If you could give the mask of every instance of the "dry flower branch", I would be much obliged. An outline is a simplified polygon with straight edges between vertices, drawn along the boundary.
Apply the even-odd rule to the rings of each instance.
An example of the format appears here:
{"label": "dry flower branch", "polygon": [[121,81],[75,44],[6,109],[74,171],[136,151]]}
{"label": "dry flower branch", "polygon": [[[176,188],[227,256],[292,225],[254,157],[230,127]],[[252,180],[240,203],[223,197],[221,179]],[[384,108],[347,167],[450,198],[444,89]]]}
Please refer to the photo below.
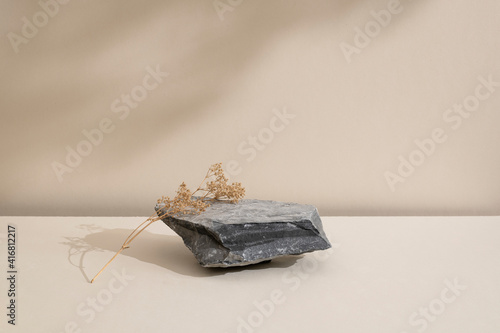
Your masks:
{"label": "dry flower branch", "polygon": [[224,173],[221,162],[211,166],[202,182],[194,192],[188,189],[184,182],[179,186],[175,197],[171,199],[168,197],[162,196],[157,202],[160,208],[137,227],[130,234],[125,240],[121,247],[96,275],[91,281],[91,284],[121,252],[129,247],[132,241],[148,227],[153,223],[167,216],[175,216],[183,214],[199,214],[211,205],[208,203],[213,200],[225,200],[232,203],[236,203],[245,196],[245,190],[239,182],[228,184],[228,180]]}

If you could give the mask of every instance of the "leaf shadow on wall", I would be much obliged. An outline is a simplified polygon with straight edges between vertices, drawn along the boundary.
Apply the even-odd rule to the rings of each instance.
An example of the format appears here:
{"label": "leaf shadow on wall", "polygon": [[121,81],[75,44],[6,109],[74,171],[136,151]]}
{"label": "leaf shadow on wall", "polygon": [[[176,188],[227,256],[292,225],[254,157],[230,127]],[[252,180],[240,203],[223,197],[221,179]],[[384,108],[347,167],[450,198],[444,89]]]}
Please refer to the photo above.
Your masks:
{"label": "leaf shadow on wall", "polygon": [[[52,173],[49,155],[58,160],[64,159],[66,145],[75,146],[82,138],[81,130],[95,128],[102,118],[115,116],[117,129],[85,159],[85,165],[93,165],[83,172],[78,171],[68,175],[77,185],[91,177],[102,179],[112,188],[114,172],[138,160],[158,142],[174,142],[180,132],[189,132],[193,120],[211,116],[205,110],[240,90],[245,76],[254,71],[255,60],[265,54],[267,47],[305,27],[332,22],[336,25],[354,8],[365,1],[323,1],[314,3],[244,2],[226,15],[225,21],[220,21],[212,2],[201,4],[176,0],[167,2],[156,0],[145,3],[133,2],[102,2],[92,6],[66,5],[17,55],[9,50],[4,67],[6,80],[0,81],[0,87],[5,96],[0,102],[0,107],[6,116],[4,137],[16,137],[16,145],[23,149],[10,149],[3,154],[5,160],[12,161],[12,172],[19,175],[14,182],[7,177],[4,187],[6,193],[22,194],[24,190],[17,182],[29,179],[32,184],[52,177],[56,197],[68,198],[68,193],[74,193],[69,180],[62,187]],[[111,102],[142,82],[146,65],[156,66],[171,74],[123,123],[110,110]],[[64,203],[64,212],[57,201],[32,205],[30,215],[86,215],[76,196],[74,201]],[[192,159],[196,152],[186,151],[186,155],[168,157],[171,163]],[[108,209],[99,207],[98,215],[111,215]],[[219,110],[219,114],[226,114],[234,110]],[[193,133],[193,140],[207,141],[196,137],[197,133]],[[224,139],[224,128],[217,134]],[[307,48],[311,45],[297,45],[297,48]],[[170,156],[168,151],[163,151],[163,156]],[[144,160],[144,164],[157,162]],[[39,10],[36,4],[31,11]]]}

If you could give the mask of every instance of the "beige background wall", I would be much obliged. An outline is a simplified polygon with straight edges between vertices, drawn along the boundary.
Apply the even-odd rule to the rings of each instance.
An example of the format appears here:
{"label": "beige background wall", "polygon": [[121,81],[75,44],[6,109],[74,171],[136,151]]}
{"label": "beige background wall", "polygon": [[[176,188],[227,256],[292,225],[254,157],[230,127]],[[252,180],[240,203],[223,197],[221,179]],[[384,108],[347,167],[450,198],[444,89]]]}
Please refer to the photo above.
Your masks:
{"label": "beige background wall", "polygon": [[[196,187],[210,164],[217,162],[230,163],[232,180],[240,181],[247,187],[247,197],[316,204],[322,215],[500,214],[500,78],[500,2],[493,0],[474,1],[464,0],[330,1],[68,1],[64,4],[46,0],[46,15],[37,1],[0,1],[0,58],[1,166],[0,215],[149,215],[159,195],[172,195],[180,181]],[[69,149],[88,156],[67,158]],[[84,133],[93,133],[93,145]],[[465,103],[461,112],[452,107]],[[160,71],[154,80],[149,72]]]}

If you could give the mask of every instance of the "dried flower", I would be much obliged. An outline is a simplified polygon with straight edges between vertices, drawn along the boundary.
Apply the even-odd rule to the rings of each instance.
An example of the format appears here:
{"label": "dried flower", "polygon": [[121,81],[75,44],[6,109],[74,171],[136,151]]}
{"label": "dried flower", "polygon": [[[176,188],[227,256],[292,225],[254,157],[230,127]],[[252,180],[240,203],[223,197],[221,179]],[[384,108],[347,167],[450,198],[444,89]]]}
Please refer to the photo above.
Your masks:
{"label": "dried flower", "polygon": [[224,200],[232,203],[236,203],[245,196],[245,191],[240,182],[228,184],[228,180],[224,173],[221,163],[216,163],[210,167],[205,177],[198,188],[193,192],[189,190],[184,182],[177,189],[176,196],[172,199],[166,195],[157,200],[159,208],[156,212],[138,226],[127,238],[120,249],[96,275],[91,282],[92,283],[102,272],[123,250],[127,249],[132,241],[151,224],[167,216],[176,216],[182,214],[199,214],[204,211],[210,206],[209,202],[213,200]]}

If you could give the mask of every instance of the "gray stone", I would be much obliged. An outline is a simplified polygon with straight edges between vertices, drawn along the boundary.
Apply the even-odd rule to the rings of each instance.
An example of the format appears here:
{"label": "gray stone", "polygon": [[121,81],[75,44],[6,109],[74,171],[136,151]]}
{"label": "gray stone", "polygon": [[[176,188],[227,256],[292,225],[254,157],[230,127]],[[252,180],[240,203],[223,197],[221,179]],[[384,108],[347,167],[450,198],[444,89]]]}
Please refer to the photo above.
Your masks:
{"label": "gray stone", "polygon": [[205,267],[224,267],[248,265],[270,260],[274,258],[286,255],[293,255],[320,250],[329,249],[331,245],[323,230],[321,219],[315,206],[292,203],[249,199],[245,199],[235,204],[222,201],[214,201],[205,211],[198,215],[187,214],[163,218],[163,222],[181,236],[185,244],[193,253],[200,264]]}

